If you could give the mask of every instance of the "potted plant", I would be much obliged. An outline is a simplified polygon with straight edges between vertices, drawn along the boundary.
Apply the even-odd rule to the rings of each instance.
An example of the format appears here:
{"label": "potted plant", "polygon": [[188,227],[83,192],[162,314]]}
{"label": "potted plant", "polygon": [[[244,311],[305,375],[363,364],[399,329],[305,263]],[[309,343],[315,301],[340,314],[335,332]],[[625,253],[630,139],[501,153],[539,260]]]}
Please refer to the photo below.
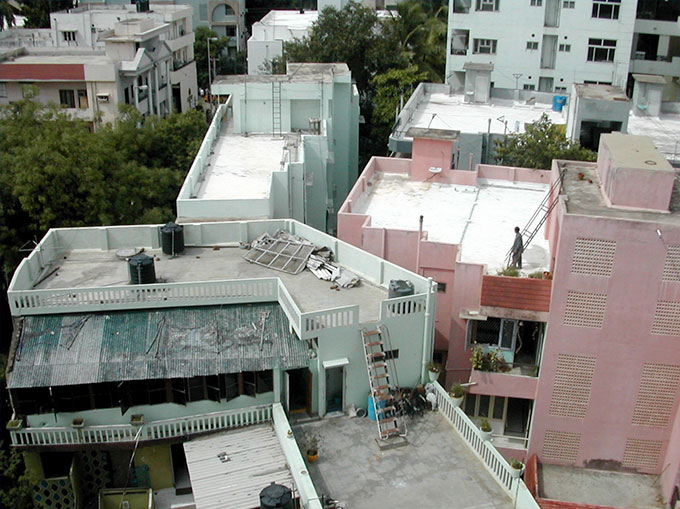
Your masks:
{"label": "potted plant", "polygon": [[464,398],[465,392],[463,386],[459,383],[455,383],[457,384],[452,385],[449,391],[449,394],[452,400],[455,407],[460,407]]}
{"label": "potted plant", "polygon": [[487,417],[483,417],[480,422],[480,433],[483,440],[487,441],[491,440],[492,436],[492,427]]}
{"label": "potted plant", "polygon": [[144,422],[144,415],[142,414],[133,414],[130,421],[131,425],[136,426],[141,426]]}
{"label": "potted plant", "polygon": [[23,418],[17,418],[10,420],[7,424],[6,429],[9,431],[17,431],[23,429],[24,425],[24,421]]}
{"label": "potted plant", "polygon": [[318,445],[318,441],[317,437],[313,435],[308,435],[306,442],[306,455],[307,459],[310,463],[314,463],[318,460],[319,456]]}
{"label": "potted plant", "polygon": [[72,419],[72,427],[78,429],[83,428],[84,424],[84,418],[79,417]]}
{"label": "potted plant", "polygon": [[427,366],[430,382],[435,382],[438,378],[441,371],[441,366],[438,362],[430,361]]}
{"label": "potted plant", "polygon": [[519,478],[522,474],[524,470],[525,466],[522,462],[515,458],[511,458],[509,463],[512,469],[511,474],[513,478]]}

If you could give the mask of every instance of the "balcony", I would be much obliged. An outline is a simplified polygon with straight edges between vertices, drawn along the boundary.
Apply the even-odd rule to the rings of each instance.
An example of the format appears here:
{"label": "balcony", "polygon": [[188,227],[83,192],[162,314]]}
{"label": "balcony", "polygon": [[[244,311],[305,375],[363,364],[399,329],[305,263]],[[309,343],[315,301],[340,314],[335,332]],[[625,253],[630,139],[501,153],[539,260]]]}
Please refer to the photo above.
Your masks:
{"label": "balcony", "polygon": [[195,61],[192,59],[190,60],[173,60],[173,71],[177,71],[188,65],[189,65]]}
{"label": "balcony", "polygon": [[138,439],[140,442],[166,440],[224,430],[272,421],[272,405],[263,405],[240,409],[209,413],[150,422],[142,425],[125,424],[72,427],[32,427],[17,429],[10,429],[11,445],[18,447],[36,447],[62,445],[70,445],[134,444]]}
{"label": "balcony", "polygon": [[474,384],[473,389],[474,393],[483,394],[490,394],[498,396],[527,399],[534,400],[536,395],[538,380],[537,376],[528,376],[521,374],[518,369],[514,369],[510,372],[506,373],[494,372],[489,372],[472,369],[469,381]]}

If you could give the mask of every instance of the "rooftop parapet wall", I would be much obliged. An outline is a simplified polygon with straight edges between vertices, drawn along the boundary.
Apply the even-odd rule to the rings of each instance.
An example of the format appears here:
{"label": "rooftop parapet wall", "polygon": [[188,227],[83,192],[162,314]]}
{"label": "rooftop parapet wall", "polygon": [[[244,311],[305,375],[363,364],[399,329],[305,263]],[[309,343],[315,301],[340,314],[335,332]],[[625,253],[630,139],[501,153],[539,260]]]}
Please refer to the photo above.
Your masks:
{"label": "rooftop parapet wall", "polygon": [[601,138],[597,166],[605,199],[612,207],[618,207],[668,212],[675,179],[675,171],[648,137],[617,134],[604,134]]}

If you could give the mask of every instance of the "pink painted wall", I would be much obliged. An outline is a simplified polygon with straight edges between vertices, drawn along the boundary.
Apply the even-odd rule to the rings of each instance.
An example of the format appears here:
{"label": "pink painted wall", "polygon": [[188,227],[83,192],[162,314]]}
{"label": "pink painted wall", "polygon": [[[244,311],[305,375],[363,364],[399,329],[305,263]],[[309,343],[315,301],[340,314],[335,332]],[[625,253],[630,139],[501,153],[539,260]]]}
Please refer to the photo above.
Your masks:
{"label": "pink painted wall", "polygon": [[[415,138],[413,142],[412,155],[411,176],[412,180],[417,181],[438,181],[450,172],[452,159],[453,141],[449,140],[443,140],[419,138]],[[441,174],[434,174],[429,171],[429,167],[437,167],[442,169]]]}
{"label": "pink painted wall", "polygon": [[479,164],[477,168],[479,178],[505,180],[516,182],[528,182],[549,184],[551,177],[551,171],[526,168]]}
{"label": "pink painted wall", "polygon": [[[530,453],[536,453],[541,461],[552,462],[543,456],[543,442],[547,430],[574,432],[582,435],[575,465],[579,467],[592,460],[607,460],[622,461],[627,438],[663,441],[663,458],[672,428],[632,425],[632,418],[644,363],[680,364],[680,336],[651,335],[651,328],[657,302],[661,300],[680,302],[680,283],[661,282],[661,278],[666,256],[666,245],[680,244],[680,228],[651,222],[634,222],[604,218],[563,215],[554,273],[551,308],[535,408]],[[588,408],[584,418],[551,416],[550,409],[558,354],[569,354],[594,358],[596,362]],[[574,246],[577,236],[617,241],[611,278],[571,273]],[[602,328],[582,327],[563,325],[567,295],[570,290],[608,295]],[[678,396],[676,392],[673,415],[677,412]],[[660,461],[653,473],[659,473],[663,467]],[[657,236],[656,227],[663,232],[663,240]]]}
{"label": "pink painted wall", "polygon": [[675,486],[680,486],[680,407],[675,413],[675,420],[671,434],[670,441],[671,446],[668,449],[663,465],[664,471],[661,477],[662,483],[662,488],[665,499],[667,500],[671,497]]}
{"label": "pink painted wall", "polygon": [[468,392],[472,394],[478,394],[493,395],[516,398],[531,399],[535,399],[538,382],[538,378],[534,377],[514,375],[502,373],[495,373],[479,371],[472,369],[469,382],[473,382],[477,385],[470,386]]}

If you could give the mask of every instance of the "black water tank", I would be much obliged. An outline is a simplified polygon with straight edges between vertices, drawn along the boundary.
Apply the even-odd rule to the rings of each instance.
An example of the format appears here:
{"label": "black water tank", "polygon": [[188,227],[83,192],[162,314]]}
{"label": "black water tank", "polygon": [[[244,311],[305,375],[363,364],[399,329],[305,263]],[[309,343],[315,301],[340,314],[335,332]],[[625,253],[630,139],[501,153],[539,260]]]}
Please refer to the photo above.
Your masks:
{"label": "black water tank", "polygon": [[130,284],[151,284],[156,282],[155,267],[153,258],[142,253],[129,258],[128,263],[130,275]]}
{"label": "black water tank", "polygon": [[388,291],[388,298],[393,298],[409,296],[414,294],[414,288],[412,282],[408,280],[391,280],[389,284]]}
{"label": "black water tank", "polygon": [[291,490],[285,486],[273,483],[272,483],[260,492],[260,509],[293,509],[293,500]]}
{"label": "black water tank", "polygon": [[175,255],[184,252],[184,245],[183,226],[177,224],[172,221],[161,227],[161,244],[163,253],[171,255]]}

